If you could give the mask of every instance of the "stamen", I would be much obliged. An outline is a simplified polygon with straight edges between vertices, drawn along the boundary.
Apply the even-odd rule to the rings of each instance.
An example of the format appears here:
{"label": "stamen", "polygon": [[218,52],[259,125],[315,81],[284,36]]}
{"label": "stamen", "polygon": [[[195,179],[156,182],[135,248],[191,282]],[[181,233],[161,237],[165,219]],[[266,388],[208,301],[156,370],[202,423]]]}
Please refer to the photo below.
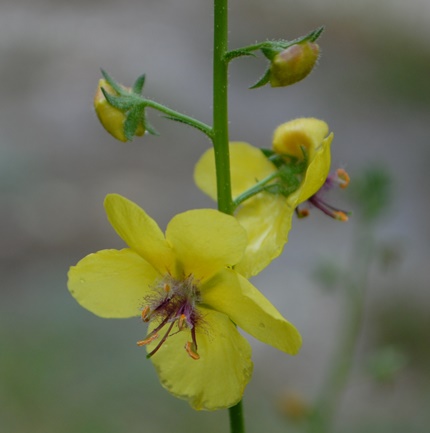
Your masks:
{"label": "stamen", "polygon": [[201,358],[197,352],[197,348],[196,345],[192,342],[187,342],[184,347],[189,356],[194,360],[197,360]]}
{"label": "stamen", "polygon": [[304,218],[308,216],[309,216],[309,210],[307,209],[299,209],[298,206],[295,210],[298,218]]}
{"label": "stamen", "polygon": [[197,351],[196,332],[195,328],[201,318],[199,311],[196,309],[195,304],[199,302],[199,292],[194,282],[193,276],[191,275],[179,280],[174,279],[169,276],[153,289],[157,293],[147,297],[148,304],[142,310],[141,315],[143,321],[153,323],[152,331],[147,335],[145,339],[137,342],[137,346],[144,346],[154,342],[154,343],[148,351],[147,358],[151,358],[156,353],[157,353],[168,338],[186,330],[191,333],[191,342],[187,345],[186,350],[190,357],[194,359],[199,359],[199,355]]}
{"label": "stamen", "polygon": [[178,321],[178,326],[179,330],[181,330],[187,325],[186,322],[186,316],[185,314],[181,314],[181,315]]}
{"label": "stamen", "polygon": [[340,168],[336,171],[337,176],[340,181],[339,184],[340,188],[345,188],[349,185],[350,181],[350,177],[346,171],[344,169]]}
{"label": "stamen", "polygon": [[196,332],[195,328],[194,326],[191,330],[192,339],[195,349],[195,351],[197,351],[197,347]]}
{"label": "stamen", "polygon": [[148,359],[154,355],[160,348],[164,342],[165,342],[169,335],[173,327],[175,322],[173,321],[170,325],[167,331],[154,350],[147,354],[146,358]]}
{"label": "stamen", "polygon": [[308,200],[308,201],[314,205],[317,208],[327,215],[337,220],[344,222],[348,221],[348,215],[347,217],[348,212],[341,210],[330,205],[319,198],[315,195]]}
{"label": "stamen", "polygon": [[147,322],[149,321],[150,317],[149,318],[150,312],[150,308],[147,304],[142,311],[141,314],[142,321]]}
{"label": "stamen", "polygon": [[335,219],[343,222],[347,222],[348,221],[348,217],[344,212],[340,211],[335,211],[333,214]]}
{"label": "stamen", "polygon": [[138,341],[136,344],[141,347],[142,346],[144,346],[150,343],[159,337],[158,333],[156,333],[149,336],[149,337],[144,340]]}

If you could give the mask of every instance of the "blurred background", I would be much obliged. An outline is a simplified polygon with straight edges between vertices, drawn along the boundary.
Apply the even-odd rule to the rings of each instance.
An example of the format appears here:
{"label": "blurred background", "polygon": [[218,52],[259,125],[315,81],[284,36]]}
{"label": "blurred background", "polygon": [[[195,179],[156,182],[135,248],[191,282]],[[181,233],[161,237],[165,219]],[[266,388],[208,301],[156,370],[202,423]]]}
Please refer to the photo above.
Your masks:
{"label": "blurred background", "polygon": [[[67,269],[88,253],[105,248],[120,248],[124,245],[107,223],[102,204],[106,193],[117,192],[139,203],[163,228],[173,215],[187,209],[215,206],[193,186],[193,166],[210,142],[189,127],[164,120],[153,111],[149,117],[162,136],[147,136],[126,145],[115,141],[101,128],[91,106],[101,67],[122,83],[130,86],[140,73],[147,73],[145,96],[211,123],[212,4],[197,0],[75,0],[4,0],[0,8],[0,231],[1,235],[0,338],[0,431],[7,433],[136,433],[146,431],[227,432],[227,412],[197,413],[162,389],[150,362],[135,344],[146,332],[139,319],[105,321],[80,308],[67,291]],[[230,48],[235,48],[269,38],[293,39],[325,24],[326,30],[319,42],[323,52],[318,68],[304,81],[288,88],[247,90],[265,70],[264,58],[235,60],[230,68],[230,137],[269,148],[274,127],[292,118],[313,116],[326,120],[335,136],[332,148],[333,168],[345,167],[354,181],[376,166],[390,178],[391,201],[382,217],[371,223],[372,235],[382,254],[375,254],[367,280],[366,308],[353,369],[336,418],[334,431],[351,433],[428,432],[430,395],[429,243],[430,131],[430,3],[425,0],[396,1],[276,0],[235,0],[230,3]],[[329,369],[345,322],[344,292],[335,275],[355,273],[356,234],[367,227],[348,192],[332,194],[330,201],[356,211],[349,223],[339,223],[314,210],[306,220],[295,220],[284,254],[252,281],[302,333],[305,343],[298,357],[288,357],[253,340],[255,371],[244,397],[249,433],[293,431],[301,410],[316,399]]]}

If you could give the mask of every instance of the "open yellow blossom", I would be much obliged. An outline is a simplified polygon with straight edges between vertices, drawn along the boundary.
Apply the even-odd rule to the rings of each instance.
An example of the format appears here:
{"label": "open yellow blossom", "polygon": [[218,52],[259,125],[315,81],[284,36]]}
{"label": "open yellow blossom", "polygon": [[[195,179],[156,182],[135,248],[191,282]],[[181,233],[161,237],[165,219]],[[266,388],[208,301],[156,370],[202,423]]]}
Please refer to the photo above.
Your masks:
{"label": "open yellow blossom", "polygon": [[212,410],[230,407],[239,402],[252,373],[251,347],[238,331],[236,325],[259,340],[289,354],[297,353],[301,344],[300,334],[252,284],[232,268],[242,259],[247,243],[246,232],[234,217],[210,209],[192,210],[175,216],[168,225],[164,235],[156,223],[138,206],[120,195],[112,194],[106,197],[105,206],[109,222],[129,247],[121,250],[103,250],[85,257],[69,271],[68,288],[79,304],[99,316],[109,318],[121,318],[141,316],[144,322],[149,322],[148,335],[137,345],[146,346],[163,386],[174,395],[187,400],[196,409]]}
{"label": "open yellow blossom", "polygon": [[[236,217],[248,233],[248,244],[243,258],[235,267],[236,271],[247,277],[257,274],[282,252],[283,247],[287,241],[294,211],[297,206],[312,196],[320,189],[327,177],[330,167],[330,146],[333,136],[325,122],[314,118],[300,118],[282,124],[275,130],[273,140],[273,150],[277,156],[306,162],[306,167],[295,190],[287,196],[268,191],[263,191],[243,202],[237,210]],[[234,199],[268,177],[278,172],[278,167],[263,154],[260,149],[243,142],[231,142],[230,147],[230,154],[232,193]],[[196,164],[194,176],[197,187],[216,200],[216,183],[214,153],[210,148]],[[269,184],[276,184],[279,180],[274,178]]]}

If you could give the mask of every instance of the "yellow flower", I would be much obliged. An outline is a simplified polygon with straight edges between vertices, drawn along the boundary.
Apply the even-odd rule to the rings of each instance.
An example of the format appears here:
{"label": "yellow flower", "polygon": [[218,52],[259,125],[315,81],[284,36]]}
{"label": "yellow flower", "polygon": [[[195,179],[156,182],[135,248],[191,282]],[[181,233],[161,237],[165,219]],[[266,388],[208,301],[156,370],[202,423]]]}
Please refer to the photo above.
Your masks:
{"label": "yellow flower", "polygon": [[129,248],[119,250],[103,250],[85,257],[69,271],[68,288],[79,304],[99,316],[109,318],[122,318],[142,315],[143,322],[149,322],[148,334],[138,345],[145,345],[163,386],[174,395],[187,400],[196,409],[212,410],[230,407],[239,401],[252,373],[251,348],[237,330],[235,324],[259,340],[287,353],[296,354],[301,344],[300,334],[251,283],[233,269],[243,256],[247,241],[246,233],[234,217],[210,209],[192,210],[175,216],[168,225],[164,236],[156,223],[138,206],[120,195],[112,194],[106,197],[105,207],[110,223]]}
{"label": "yellow flower", "polygon": [[[299,161],[306,161],[306,167],[297,189],[288,196],[264,191],[243,202],[235,216],[248,233],[248,244],[242,260],[236,265],[235,270],[246,277],[254,276],[263,269],[275,258],[281,254],[284,245],[287,241],[294,211],[298,205],[312,196],[320,189],[327,177],[330,166],[330,146],[333,136],[325,122],[314,118],[300,118],[282,124],[275,130],[273,140],[273,151],[280,157],[293,158]],[[231,142],[230,147],[232,194],[234,199],[267,177],[277,172],[278,168],[257,148],[242,142]],[[211,148],[201,157],[196,166],[194,176],[197,187],[216,200],[216,184],[214,154]],[[272,180],[273,185],[278,180]]]}

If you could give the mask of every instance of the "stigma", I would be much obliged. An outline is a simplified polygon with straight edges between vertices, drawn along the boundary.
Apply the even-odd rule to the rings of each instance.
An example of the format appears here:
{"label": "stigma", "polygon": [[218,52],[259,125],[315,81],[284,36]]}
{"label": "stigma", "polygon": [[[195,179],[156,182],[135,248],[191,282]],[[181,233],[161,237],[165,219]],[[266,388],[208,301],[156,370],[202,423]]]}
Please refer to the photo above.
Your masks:
{"label": "stigma", "polygon": [[168,338],[180,332],[189,332],[190,336],[190,340],[185,345],[184,349],[191,359],[195,360],[199,360],[198,348],[196,336],[196,326],[202,322],[202,317],[196,306],[200,300],[200,294],[194,280],[193,275],[180,279],[173,278],[171,275],[166,275],[161,282],[154,287],[154,292],[145,299],[146,303],[141,312],[141,317],[143,322],[154,322],[155,326],[145,339],[137,342],[137,346],[145,346],[153,342],[157,342],[156,346],[148,353],[147,358],[150,358],[157,353]]}

